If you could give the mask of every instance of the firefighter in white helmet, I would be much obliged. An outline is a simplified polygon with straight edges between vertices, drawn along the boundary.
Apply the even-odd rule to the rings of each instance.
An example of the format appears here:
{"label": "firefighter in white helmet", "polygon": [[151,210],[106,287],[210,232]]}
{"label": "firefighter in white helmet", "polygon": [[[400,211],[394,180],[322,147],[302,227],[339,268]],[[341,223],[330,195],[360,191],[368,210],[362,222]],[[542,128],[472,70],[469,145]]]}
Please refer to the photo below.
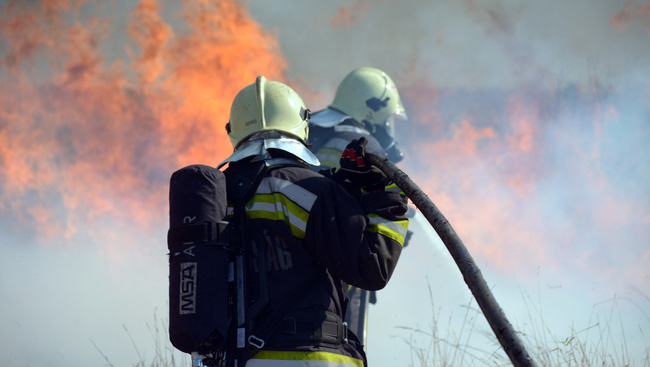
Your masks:
{"label": "firefighter in white helmet", "polygon": [[[358,196],[353,196],[334,180],[312,171],[308,166],[320,163],[307,147],[309,111],[298,94],[285,84],[260,77],[255,82],[241,90],[234,99],[227,130],[235,151],[219,167],[228,163],[228,168],[224,171],[228,185],[229,211],[237,213],[236,205],[231,202],[231,188],[250,181],[241,178],[250,177],[257,185],[252,195],[244,199],[245,227],[249,241],[243,244],[248,257],[242,262],[248,265],[245,291],[248,308],[244,314],[247,322],[240,324],[234,316],[230,334],[225,340],[225,359],[230,366],[236,358],[238,366],[278,366],[295,361],[309,361],[309,366],[363,366],[367,364],[362,345],[344,324],[348,284],[371,290],[381,289],[387,284],[397,263],[408,227],[406,195],[392,185],[387,185],[385,176],[370,172],[364,162],[364,142],[358,140],[349,144],[345,156],[340,158],[346,178],[357,187]],[[362,190],[369,192],[362,196]]]}
{"label": "firefighter in white helmet", "polygon": [[[339,168],[339,157],[351,140],[363,137],[368,140],[366,149],[387,157],[395,164],[404,158],[395,138],[395,126],[406,122],[407,116],[394,81],[384,71],[371,67],[361,67],[350,72],[341,82],[337,88],[333,102],[326,109],[316,112],[310,120],[310,141],[313,151],[321,162],[321,166],[311,168],[324,174],[326,170]],[[360,338],[365,345],[368,304],[377,302],[375,293],[361,290],[355,287],[350,287],[349,294],[350,301],[348,306],[346,321],[351,328]]]}
{"label": "firefighter in white helmet", "polygon": [[368,149],[375,153],[387,156],[394,164],[404,159],[395,137],[395,126],[407,120],[407,116],[394,81],[384,71],[371,67],[361,67],[350,72],[341,82],[337,88],[333,102],[326,109],[316,112],[310,120],[312,150],[320,160],[324,168],[338,167],[338,158],[349,141],[364,136],[368,141]]}

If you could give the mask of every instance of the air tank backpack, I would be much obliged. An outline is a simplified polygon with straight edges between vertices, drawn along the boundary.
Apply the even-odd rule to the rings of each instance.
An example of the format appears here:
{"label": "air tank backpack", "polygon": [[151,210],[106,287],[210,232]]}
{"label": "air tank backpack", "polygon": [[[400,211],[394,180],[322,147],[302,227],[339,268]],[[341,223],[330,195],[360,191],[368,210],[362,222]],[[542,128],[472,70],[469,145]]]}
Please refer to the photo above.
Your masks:
{"label": "air tank backpack", "polygon": [[[266,250],[259,253],[257,276],[252,274],[247,269],[250,240],[257,232],[246,224],[244,205],[252,198],[267,169],[265,162],[259,162],[242,171],[234,172],[227,170],[228,178],[218,169],[202,165],[187,166],[173,173],[170,181],[169,204],[170,226],[168,233],[169,265],[169,331],[171,344],[181,351],[200,358],[202,363],[196,365],[225,366],[242,365],[260,349],[279,326],[283,319],[293,311],[314,283],[317,277],[308,280],[287,297],[285,304],[268,317],[264,324],[253,326],[255,317],[266,307],[269,298],[267,285]],[[228,198],[232,201],[234,214],[229,221],[227,216]],[[249,294],[253,289],[248,284],[255,284],[256,291]]]}
{"label": "air tank backpack", "polygon": [[[259,271],[259,279],[252,280],[261,287],[263,297],[250,305],[243,287],[247,283],[246,256],[249,231],[244,229],[244,205],[253,195],[267,168],[263,161],[239,175],[234,175],[228,186],[225,174],[216,168],[203,165],[193,165],[185,167],[173,173],[170,180],[169,204],[170,226],[168,233],[169,265],[169,324],[170,341],[174,347],[186,353],[212,356],[215,365],[219,364],[214,358],[225,360],[225,352],[239,350],[238,359],[245,360],[249,355],[245,343],[240,342],[250,333],[250,317],[263,309],[268,298],[266,291],[266,271]],[[233,198],[235,209],[234,218],[227,219],[228,196]]]}
{"label": "air tank backpack", "polygon": [[168,234],[169,264],[169,330],[171,343],[178,349],[186,353],[196,352],[205,345],[222,343],[227,334],[229,321],[228,308],[229,283],[226,279],[232,278],[230,271],[230,244],[228,224],[225,220],[227,207],[226,190],[226,182],[224,174],[216,168],[202,165],[190,165],[173,173],[170,181],[169,204],[170,226]]}

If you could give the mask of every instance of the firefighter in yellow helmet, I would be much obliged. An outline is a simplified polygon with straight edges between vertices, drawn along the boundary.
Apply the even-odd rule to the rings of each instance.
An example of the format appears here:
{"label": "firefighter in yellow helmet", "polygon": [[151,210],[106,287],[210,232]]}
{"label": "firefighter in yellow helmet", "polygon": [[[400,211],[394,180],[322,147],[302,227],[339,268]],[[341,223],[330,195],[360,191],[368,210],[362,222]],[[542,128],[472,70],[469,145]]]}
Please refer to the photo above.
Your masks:
{"label": "firefighter in yellow helmet", "polygon": [[337,88],[333,102],[326,109],[316,112],[310,120],[312,150],[320,160],[324,168],[338,167],[338,158],[349,142],[362,136],[368,140],[368,149],[375,153],[387,156],[392,162],[397,163],[403,159],[403,154],[399,147],[395,137],[396,125],[403,123],[408,119],[396,86],[393,80],[384,71],[371,67],[361,67],[350,72],[341,82]]}
{"label": "firefighter in yellow helmet", "polygon": [[[395,83],[384,71],[371,67],[361,67],[350,72],[338,85],[333,102],[326,109],[316,112],[310,120],[310,143],[312,143],[312,150],[321,162],[321,166],[311,168],[324,174],[327,169],[339,168],[339,157],[351,140],[363,137],[367,140],[366,149],[389,158],[392,162],[397,163],[403,159],[403,154],[399,147],[395,137],[395,126],[406,122],[407,116]],[[367,311],[369,304],[377,302],[375,292],[368,292],[351,286],[348,295],[350,300],[346,314],[346,321],[351,329],[359,336],[361,341],[365,344],[366,335]]]}
{"label": "firefighter in yellow helmet", "polygon": [[[368,174],[363,162],[364,155],[363,142],[350,143],[347,155],[341,159],[348,179],[358,192],[373,187],[365,196],[353,196],[335,181],[311,170],[309,165],[318,165],[319,161],[307,147],[309,111],[298,94],[287,85],[259,76],[255,83],[243,88],[234,99],[227,130],[235,151],[218,166],[229,165],[224,171],[227,183],[229,220],[237,220],[238,211],[243,214],[242,260],[234,266],[244,265],[244,286],[233,291],[230,301],[233,310],[229,333],[221,343],[210,347],[214,352],[206,362],[218,359],[223,365],[252,366],[276,366],[303,361],[300,365],[319,366],[360,367],[367,364],[363,348],[356,336],[349,332],[344,322],[348,284],[364,289],[375,290],[383,288],[389,280],[396,266],[408,227],[406,195],[386,185],[385,176]],[[236,196],[240,187],[252,187],[249,195]],[[349,158],[354,150],[355,159]],[[245,303],[239,308],[243,296]]]}

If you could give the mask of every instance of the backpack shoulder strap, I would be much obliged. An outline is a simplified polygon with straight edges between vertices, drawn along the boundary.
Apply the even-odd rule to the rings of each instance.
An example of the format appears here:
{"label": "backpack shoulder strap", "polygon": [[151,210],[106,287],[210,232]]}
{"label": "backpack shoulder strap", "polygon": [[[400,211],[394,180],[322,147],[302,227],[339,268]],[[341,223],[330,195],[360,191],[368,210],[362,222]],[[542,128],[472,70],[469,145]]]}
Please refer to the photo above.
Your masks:
{"label": "backpack shoulder strap", "polygon": [[[231,237],[235,241],[245,241],[245,237],[248,230],[243,228],[245,224],[245,205],[253,196],[260,182],[268,170],[279,166],[296,165],[302,165],[298,163],[289,164],[283,161],[274,161],[266,162],[262,161],[250,167],[233,169],[229,172],[230,168],[225,171],[227,180],[228,197],[234,207],[234,220],[241,223],[232,225],[234,231]],[[279,327],[285,318],[292,314],[301,302],[313,288],[314,283],[322,276],[322,272],[318,271],[288,295],[281,307],[269,315],[263,323],[252,330],[248,330],[246,341],[252,349],[244,348],[239,345],[240,350],[240,358],[248,360],[262,349],[266,342]],[[260,309],[260,301],[268,302],[268,289],[266,289],[266,261],[265,257],[266,251],[258,251],[258,258],[260,282],[262,287],[260,300],[254,307]],[[233,247],[244,246],[243,242]],[[241,353],[244,349],[249,351],[246,353]],[[241,230],[245,233],[235,233]],[[246,320],[249,324],[252,320]]]}
{"label": "backpack shoulder strap", "polygon": [[263,160],[248,165],[245,167],[229,167],[223,172],[226,176],[226,187],[228,199],[234,204],[238,202],[244,205],[252,198],[258,185],[264,177],[267,170],[267,167]]}
{"label": "backpack shoulder strap", "polygon": [[[225,171],[227,196],[233,207],[234,213],[231,224],[231,246],[235,252],[234,261],[234,275],[235,279],[233,319],[231,323],[227,345],[228,355],[232,356],[228,360],[228,366],[237,366],[238,360],[244,364],[249,358],[245,340],[251,329],[250,311],[246,294],[247,277],[249,273],[246,268],[249,256],[248,241],[249,236],[246,226],[245,205],[254,195],[259,184],[266,174],[267,167],[263,160],[259,162],[243,165],[230,166]],[[261,298],[255,302],[257,306],[268,303],[267,271],[263,268],[267,261],[261,256],[260,261],[261,266],[259,273],[260,292]]]}

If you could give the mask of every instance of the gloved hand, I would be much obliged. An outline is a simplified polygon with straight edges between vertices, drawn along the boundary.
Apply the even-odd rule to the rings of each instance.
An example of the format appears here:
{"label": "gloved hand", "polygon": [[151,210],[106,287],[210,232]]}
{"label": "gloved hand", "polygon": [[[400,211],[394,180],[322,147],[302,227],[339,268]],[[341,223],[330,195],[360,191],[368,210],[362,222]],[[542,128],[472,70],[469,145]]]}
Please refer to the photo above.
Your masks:
{"label": "gloved hand", "polygon": [[366,147],[368,142],[364,136],[360,138],[352,140],[346,147],[340,159],[340,174],[357,186],[367,191],[371,191],[383,190],[390,181],[383,172],[376,167],[370,165],[365,162]]}

